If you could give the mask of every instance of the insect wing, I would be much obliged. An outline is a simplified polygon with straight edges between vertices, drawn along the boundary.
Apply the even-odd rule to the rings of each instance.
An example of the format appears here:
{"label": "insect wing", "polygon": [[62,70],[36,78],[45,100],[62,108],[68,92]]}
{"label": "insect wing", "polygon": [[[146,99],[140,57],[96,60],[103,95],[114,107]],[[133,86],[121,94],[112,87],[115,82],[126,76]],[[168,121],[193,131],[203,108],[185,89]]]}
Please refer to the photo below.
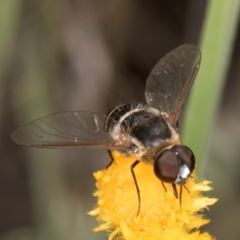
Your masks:
{"label": "insect wing", "polygon": [[182,108],[200,66],[201,56],[200,50],[196,47],[192,45],[188,44],[179,47],[169,53],[160,60],[155,66],[151,72],[147,80],[146,85],[145,97],[148,104],[149,105],[160,110],[161,112],[165,112],[168,116],[170,124],[176,128],[178,119],[180,115]]}
{"label": "insect wing", "polygon": [[119,149],[126,148],[125,143],[118,143],[114,141],[110,135],[105,129],[105,122],[107,117],[106,115],[96,114],[89,112],[67,112],[65,113],[55,114],[47,116],[29,123],[21,127],[12,133],[11,137],[14,142],[21,145],[33,147],[44,148],[67,148],[90,147],[96,147],[108,149]]}

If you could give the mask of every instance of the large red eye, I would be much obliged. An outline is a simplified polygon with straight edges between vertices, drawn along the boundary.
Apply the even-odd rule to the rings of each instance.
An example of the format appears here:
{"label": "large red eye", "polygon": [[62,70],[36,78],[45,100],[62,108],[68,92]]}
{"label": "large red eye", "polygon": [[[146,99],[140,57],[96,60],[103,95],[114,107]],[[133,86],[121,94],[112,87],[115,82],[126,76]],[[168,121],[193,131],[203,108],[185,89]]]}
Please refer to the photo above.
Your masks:
{"label": "large red eye", "polygon": [[161,181],[169,183],[176,183],[181,185],[185,184],[190,175],[194,169],[195,165],[195,159],[194,155],[191,150],[187,147],[182,145],[176,145],[171,148],[172,149],[167,149],[163,151],[159,154],[155,160],[154,165],[154,170],[155,174]]}
{"label": "large red eye", "polygon": [[191,174],[195,167],[195,158],[193,152],[187,147],[183,145],[177,145],[175,146],[174,146],[171,150],[175,152],[175,154],[177,154],[183,162],[183,164],[185,164],[188,168]]}
{"label": "large red eye", "polygon": [[168,149],[163,151],[156,157],[154,164],[154,170],[155,174],[161,181],[169,183],[174,183],[177,178],[179,171],[179,165],[177,157],[174,151]]}

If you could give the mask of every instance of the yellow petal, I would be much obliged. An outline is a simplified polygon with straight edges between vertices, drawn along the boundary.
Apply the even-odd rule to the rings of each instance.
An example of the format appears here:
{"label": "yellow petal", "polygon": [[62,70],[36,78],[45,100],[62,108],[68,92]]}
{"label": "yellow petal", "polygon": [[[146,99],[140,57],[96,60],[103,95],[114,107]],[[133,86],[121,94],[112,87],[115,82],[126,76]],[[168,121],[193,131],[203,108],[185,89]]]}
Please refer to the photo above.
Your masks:
{"label": "yellow petal", "polygon": [[[204,181],[196,183],[195,177],[190,178],[186,186],[189,192],[183,188],[182,195],[182,205],[180,206],[179,200],[174,196],[171,184],[165,184],[167,191],[162,186],[161,182],[154,174],[152,164],[147,164],[141,161],[134,169],[134,171],[140,191],[141,202],[139,202],[135,184],[132,176],[130,167],[137,160],[132,156],[126,156],[117,152],[113,152],[114,162],[106,169],[93,173],[96,180],[97,191],[94,195],[98,198],[98,207],[88,214],[99,216],[97,218],[101,225],[94,231],[107,230],[110,234],[109,239],[134,240],[174,239],[195,240],[207,240],[214,239],[207,233],[200,233],[196,229],[209,222],[199,212],[216,202],[216,200],[201,196],[201,191],[208,191],[212,188],[208,186],[210,182]],[[140,205],[140,212],[138,213],[139,203]]]}

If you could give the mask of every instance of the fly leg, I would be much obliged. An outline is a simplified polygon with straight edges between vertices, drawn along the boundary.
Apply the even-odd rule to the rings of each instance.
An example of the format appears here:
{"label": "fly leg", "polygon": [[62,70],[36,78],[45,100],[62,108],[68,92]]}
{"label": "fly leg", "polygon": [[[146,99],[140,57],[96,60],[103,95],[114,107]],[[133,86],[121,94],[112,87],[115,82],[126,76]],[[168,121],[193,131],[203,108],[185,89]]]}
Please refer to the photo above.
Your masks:
{"label": "fly leg", "polygon": [[110,150],[108,150],[108,153],[110,157],[111,161],[110,162],[106,167],[106,169],[110,167],[114,161],[114,159]]}
{"label": "fly leg", "polygon": [[165,191],[166,193],[167,191],[167,190],[164,184],[165,183],[161,181],[163,187]]}
{"label": "fly leg", "polygon": [[131,171],[134,182],[136,187],[138,199],[138,207],[137,216],[139,215],[141,202],[140,193],[140,192],[137,182],[136,177],[134,171],[134,167],[135,169],[136,165],[141,161],[137,160],[131,165]]}
{"label": "fly leg", "polygon": [[180,208],[181,210],[182,197],[182,186],[180,186],[180,197],[179,198]]}
{"label": "fly leg", "polygon": [[183,186],[187,191],[190,195],[190,192],[188,188],[184,185]]}
{"label": "fly leg", "polygon": [[173,192],[176,198],[178,199],[178,193],[176,188],[176,184],[174,183],[172,183]]}
{"label": "fly leg", "polygon": [[[138,204],[139,202],[138,206],[137,217],[140,211],[141,200],[140,196],[140,192],[137,182],[136,177],[134,171],[134,167],[135,169],[136,165],[141,161],[137,160],[131,165],[131,172],[134,182],[134,183],[136,187],[138,199]],[[113,155],[112,157],[111,151],[108,151],[109,155],[111,159],[110,163],[105,167],[108,168],[112,165],[112,164],[114,160]]]}
{"label": "fly leg", "polygon": [[[189,193],[189,191],[186,187],[185,185],[180,185],[179,201],[180,207],[181,209],[182,197],[182,190],[183,186]],[[172,185],[174,194],[177,199],[178,197],[178,193],[176,188],[176,184],[173,183]]]}

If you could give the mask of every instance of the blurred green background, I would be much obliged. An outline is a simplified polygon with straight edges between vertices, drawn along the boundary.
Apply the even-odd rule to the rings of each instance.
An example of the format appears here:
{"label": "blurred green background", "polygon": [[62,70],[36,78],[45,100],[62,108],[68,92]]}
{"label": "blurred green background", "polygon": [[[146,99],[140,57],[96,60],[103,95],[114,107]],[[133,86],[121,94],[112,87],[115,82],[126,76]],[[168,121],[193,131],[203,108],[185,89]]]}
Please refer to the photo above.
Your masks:
{"label": "blurred green background", "polygon": [[[105,113],[122,101],[135,100],[144,101],[144,91],[145,79],[156,62],[165,54],[181,44],[188,43],[199,45],[204,49],[202,59],[210,57],[213,49],[204,47],[203,38],[204,20],[207,14],[207,1],[129,0],[104,1],[62,0],[44,0],[38,1],[9,0],[0,2],[0,98],[1,102],[0,115],[1,142],[0,146],[0,239],[6,240],[19,239],[37,239],[52,240],[107,239],[106,233],[94,233],[90,230],[97,225],[95,219],[87,214],[96,204],[96,199],[91,195],[96,190],[92,172],[104,168],[109,162],[108,154],[103,150],[82,149],[64,150],[29,149],[15,145],[10,138],[11,132],[18,127],[30,121],[52,113],[67,111],[89,110],[94,112]],[[211,101],[218,99],[209,122],[210,129],[201,155],[205,157],[200,178],[211,180],[214,190],[209,194],[220,199],[206,214],[213,221],[204,228],[219,240],[232,239],[239,239],[240,205],[240,150],[239,146],[240,132],[240,43],[238,23],[225,34],[228,52],[222,51],[221,59],[227,59],[226,82],[221,81],[221,87],[216,86],[210,94],[204,92],[203,85],[201,107],[197,107],[198,117],[205,114],[205,106],[209,106]],[[195,128],[194,144],[199,142],[198,136],[203,130]],[[213,34],[209,37],[213,45],[220,39]],[[204,84],[213,81],[204,75]],[[221,22],[215,21],[216,28]],[[232,41],[227,40],[232,35]],[[183,124],[180,120],[180,129]]]}

